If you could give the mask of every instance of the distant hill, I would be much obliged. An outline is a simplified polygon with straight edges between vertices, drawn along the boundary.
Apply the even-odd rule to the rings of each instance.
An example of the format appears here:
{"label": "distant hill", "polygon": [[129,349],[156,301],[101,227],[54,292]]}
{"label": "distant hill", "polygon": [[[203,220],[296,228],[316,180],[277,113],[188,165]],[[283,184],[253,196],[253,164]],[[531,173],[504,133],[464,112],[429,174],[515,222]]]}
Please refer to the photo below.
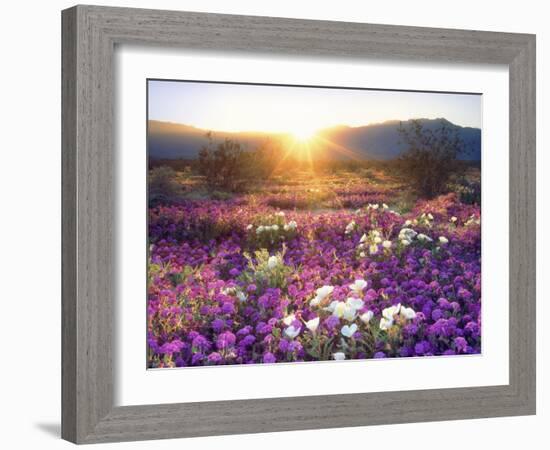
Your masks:
{"label": "distant hill", "polygon": [[[320,130],[316,142],[321,143],[333,143],[326,146],[323,153],[325,157],[337,159],[349,159],[351,154],[361,159],[374,159],[383,160],[392,159],[400,155],[407,147],[400,142],[400,136],[398,132],[400,121],[388,121],[381,123],[357,127],[337,126]],[[150,120],[148,127],[148,142],[149,158],[154,159],[196,159],[201,147],[207,144],[206,130],[186,125]],[[466,150],[460,159],[477,161],[481,160],[481,130],[477,128],[462,127],[442,119],[419,119],[424,128],[435,130],[445,125],[450,128],[457,130],[459,136],[465,143]],[[220,142],[226,138],[238,141],[248,150],[253,150],[266,141],[288,137],[288,135],[271,133],[255,132],[213,132],[214,142]],[[342,152],[335,149],[344,147],[352,152]],[[411,121],[402,122],[404,127],[410,126]]]}

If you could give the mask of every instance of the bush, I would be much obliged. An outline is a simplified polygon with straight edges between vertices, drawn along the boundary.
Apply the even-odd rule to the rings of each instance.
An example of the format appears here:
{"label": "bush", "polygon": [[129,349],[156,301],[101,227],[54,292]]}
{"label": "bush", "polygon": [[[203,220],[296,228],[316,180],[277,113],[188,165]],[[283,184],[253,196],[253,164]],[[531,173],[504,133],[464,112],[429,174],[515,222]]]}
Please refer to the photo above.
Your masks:
{"label": "bush", "polygon": [[265,249],[257,250],[253,256],[245,252],[244,255],[248,262],[247,269],[241,275],[241,280],[246,284],[254,284],[259,288],[261,292],[268,288],[279,288],[284,289],[287,285],[287,277],[294,272],[292,267],[285,265],[284,261],[285,247],[283,247],[283,250],[272,255]]}
{"label": "bush", "polygon": [[477,181],[470,181],[464,177],[460,177],[458,180],[453,183],[449,184],[449,189],[452,191],[457,193],[461,202],[465,204],[474,204],[481,205],[481,183]]}
{"label": "bush", "polygon": [[242,163],[244,150],[240,143],[227,139],[215,146],[213,144],[212,135],[208,134],[209,144],[200,149],[199,156],[199,171],[206,179],[208,185],[212,188],[219,188],[233,191],[237,189],[242,177]]}
{"label": "bush", "polygon": [[446,192],[448,183],[451,177],[461,169],[458,159],[458,154],[464,150],[464,142],[459,138],[457,129],[450,127],[443,121],[441,127],[435,130],[425,129],[419,120],[413,120],[411,126],[403,127],[401,123],[398,131],[403,141],[408,148],[399,159],[399,169],[419,195],[427,198],[431,198]]}
{"label": "bush", "polygon": [[150,170],[148,181],[149,188],[148,192],[149,196],[149,202],[153,205],[157,203],[173,200],[181,194],[182,189],[176,179],[176,173],[172,168],[165,166],[158,166]]}
{"label": "bush", "polygon": [[208,144],[200,150],[198,163],[199,173],[204,176],[210,189],[225,190],[235,192],[244,190],[250,183],[270,176],[275,166],[276,149],[268,142],[254,151],[246,151],[241,143],[227,138],[222,142],[215,145],[211,133],[207,133]]}

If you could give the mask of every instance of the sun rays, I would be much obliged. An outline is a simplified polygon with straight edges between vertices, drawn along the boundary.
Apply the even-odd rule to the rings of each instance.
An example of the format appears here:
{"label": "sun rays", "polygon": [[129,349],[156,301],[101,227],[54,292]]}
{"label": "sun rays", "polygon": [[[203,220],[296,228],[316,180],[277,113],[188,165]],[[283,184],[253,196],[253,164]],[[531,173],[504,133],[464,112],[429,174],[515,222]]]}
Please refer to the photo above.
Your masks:
{"label": "sun rays", "polygon": [[322,136],[318,130],[303,128],[298,131],[288,132],[281,141],[281,150],[283,153],[278,162],[270,174],[269,178],[280,172],[288,161],[294,159],[299,162],[305,162],[309,171],[315,177],[316,167],[316,163],[322,162],[326,160],[347,160],[358,161],[362,160],[361,155],[354,150],[345,146],[336,143],[326,137]]}

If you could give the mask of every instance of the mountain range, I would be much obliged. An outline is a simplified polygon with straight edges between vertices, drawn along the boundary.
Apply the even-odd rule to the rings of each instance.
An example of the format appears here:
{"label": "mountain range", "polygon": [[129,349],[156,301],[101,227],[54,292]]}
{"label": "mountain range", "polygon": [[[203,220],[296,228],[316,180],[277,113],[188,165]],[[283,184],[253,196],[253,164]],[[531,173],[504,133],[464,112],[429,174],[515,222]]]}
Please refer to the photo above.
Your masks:
{"label": "mountain range", "polygon": [[[397,157],[406,150],[406,145],[402,143],[398,131],[400,123],[406,128],[411,125],[412,120],[406,121],[391,120],[381,123],[355,127],[343,125],[327,128],[318,131],[313,141],[324,147],[324,156],[335,159],[347,159],[354,158],[365,159],[388,160]],[[207,130],[187,125],[150,120],[148,124],[148,150],[150,159],[197,159],[199,150],[208,143]],[[436,119],[418,119],[425,129],[436,130],[444,126],[456,131],[464,143],[464,151],[458,158],[465,160],[479,161],[481,157],[481,132],[480,128],[463,127],[454,124],[443,118]],[[288,134],[261,132],[223,132],[213,131],[212,136],[214,143],[229,139],[240,142],[248,150],[253,150],[269,140],[290,138]],[[322,143],[331,143],[323,146]],[[337,149],[347,149],[342,151]]]}

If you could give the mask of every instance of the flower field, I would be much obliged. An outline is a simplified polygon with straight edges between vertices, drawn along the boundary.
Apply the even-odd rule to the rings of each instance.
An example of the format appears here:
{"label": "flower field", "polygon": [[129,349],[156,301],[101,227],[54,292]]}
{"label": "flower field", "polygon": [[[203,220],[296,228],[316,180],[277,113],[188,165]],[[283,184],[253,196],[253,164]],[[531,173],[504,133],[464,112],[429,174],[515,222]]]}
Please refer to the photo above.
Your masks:
{"label": "flower field", "polygon": [[313,179],[305,174],[293,179],[266,181],[263,186],[249,192],[217,200],[211,195],[199,195],[200,179],[178,180],[185,195],[175,201],[153,203],[149,210],[148,325],[148,364],[150,368],[445,355],[472,354],[481,352],[481,248],[480,209],[477,204],[462,204],[457,193],[451,193],[428,200],[417,199],[407,208],[402,208],[403,188],[380,175],[373,179],[341,172]]}

